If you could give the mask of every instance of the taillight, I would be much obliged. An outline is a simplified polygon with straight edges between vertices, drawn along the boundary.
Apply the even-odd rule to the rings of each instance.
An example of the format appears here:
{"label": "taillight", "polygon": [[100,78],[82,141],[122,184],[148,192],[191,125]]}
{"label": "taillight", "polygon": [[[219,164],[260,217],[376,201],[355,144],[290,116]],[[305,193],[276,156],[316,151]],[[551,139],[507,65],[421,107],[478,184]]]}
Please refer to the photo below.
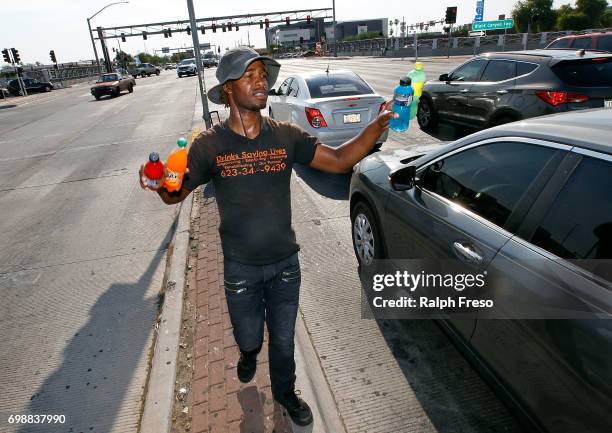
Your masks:
{"label": "taillight", "polygon": [[587,95],[557,91],[538,91],[534,93],[541,99],[552,106],[556,106],[567,103],[580,103],[588,101],[590,99]]}
{"label": "taillight", "polygon": [[315,128],[327,127],[326,122],[320,110],[313,108],[305,108],[306,117],[311,126]]}

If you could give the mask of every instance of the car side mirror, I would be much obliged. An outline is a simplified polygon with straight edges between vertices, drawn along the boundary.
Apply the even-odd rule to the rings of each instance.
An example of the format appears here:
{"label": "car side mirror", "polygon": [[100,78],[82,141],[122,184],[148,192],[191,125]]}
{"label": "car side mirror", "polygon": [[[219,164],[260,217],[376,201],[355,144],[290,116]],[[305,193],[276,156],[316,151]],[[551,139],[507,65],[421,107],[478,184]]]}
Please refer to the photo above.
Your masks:
{"label": "car side mirror", "polygon": [[273,95],[274,96],[278,95],[277,91],[274,89],[270,89],[268,93],[269,95]]}
{"label": "car side mirror", "polygon": [[439,76],[439,81],[449,82],[450,80],[449,74],[443,74]]}
{"label": "car side mirror", "polygon": [[416,173],[416,166],[408,166],[399,168],[393,171],[389,174],[389,178],[392,188],[397,191],[404,191],[412,189],[415,185]]}

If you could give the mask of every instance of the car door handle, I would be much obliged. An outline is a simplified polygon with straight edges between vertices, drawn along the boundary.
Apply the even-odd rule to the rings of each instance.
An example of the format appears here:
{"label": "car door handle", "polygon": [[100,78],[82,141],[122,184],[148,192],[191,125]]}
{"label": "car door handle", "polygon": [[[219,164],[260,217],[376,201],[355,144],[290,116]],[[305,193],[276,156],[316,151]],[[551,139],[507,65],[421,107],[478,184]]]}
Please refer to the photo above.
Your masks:
{"label": "car door handle", "polygon": [[460,93],[466,93],[470,90],[466,89],[462,89],[461,91],[460,89]]}
{"label": "car door handle", "polygon": [[497,90],[497,92],[496,93],[501,95],[509,93],[508,90]]}
{"label": "car door handle", "polygon": [[482,257],[477,253],[468,247],[459,242],[454,242],[453,246],[455,251],[456,251],[460,258],[469,263],[472,263],[478,265],[482,264]]}

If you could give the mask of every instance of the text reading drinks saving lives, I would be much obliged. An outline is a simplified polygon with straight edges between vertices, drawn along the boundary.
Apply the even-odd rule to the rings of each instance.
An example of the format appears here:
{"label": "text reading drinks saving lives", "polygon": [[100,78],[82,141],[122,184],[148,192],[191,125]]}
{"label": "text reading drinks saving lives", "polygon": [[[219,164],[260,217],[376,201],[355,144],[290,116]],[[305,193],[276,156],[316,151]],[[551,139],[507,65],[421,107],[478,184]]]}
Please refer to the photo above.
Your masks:
{"label": "text reading drinks saving lives", "polygon": [[263,172],[267,173],[284,171],[288,167],[286,163],[287,155],[286,149],[282,148],[271,148],[266,150],[248,151],[244,151],[240,153],[233,153],[218,155],[215,161],[220,170],[221,177],[245,176],[252,175],[259,172]]}

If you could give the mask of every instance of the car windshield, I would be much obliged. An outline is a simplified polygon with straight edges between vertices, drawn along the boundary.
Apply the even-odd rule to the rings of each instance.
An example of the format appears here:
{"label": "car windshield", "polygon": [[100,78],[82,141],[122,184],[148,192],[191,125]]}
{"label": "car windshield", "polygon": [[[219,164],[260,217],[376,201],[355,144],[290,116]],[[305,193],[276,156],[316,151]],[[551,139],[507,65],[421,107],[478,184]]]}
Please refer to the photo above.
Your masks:
{"label": "car windshield", "polygon": [[195,64],[195,59],[183,59],[180,64],[183,65]]}
{"label": "car windshield", "polygon": [[612,87],[612,56],[592,59],[575,61],[562,62],[551,68],[562,81],[571,86],[584,87]]}
{"label": "car windshield", "polygon": [[116,74],[107,74],[101,76],[99,82],[109,82],[118,81],[119,79],[118,75]]}
{"label": "car windshield", "polygon": [[318,75],[305,79],[312,99],[320,98],[366,94],[376,93],[368,84],[355,74],[343,73],[327,73]]}

